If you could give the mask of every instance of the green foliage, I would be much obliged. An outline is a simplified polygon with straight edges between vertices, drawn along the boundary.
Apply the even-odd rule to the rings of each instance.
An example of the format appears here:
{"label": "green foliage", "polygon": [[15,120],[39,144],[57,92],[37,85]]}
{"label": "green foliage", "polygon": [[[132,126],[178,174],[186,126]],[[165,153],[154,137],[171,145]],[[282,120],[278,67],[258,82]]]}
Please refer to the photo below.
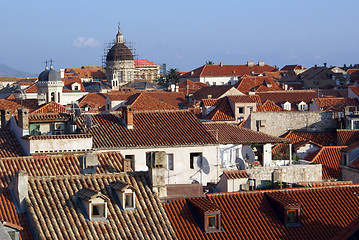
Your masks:
{"label": "green foliage", "polygon": [[350,69],[354,69],[359,68],[359,64],[353,64],[355,65],[351,64],[348,66],[345,64],[344,63],[343,70],[347,71],[346,70]]}
{"label": "green foliage", "polygon": [[178,83],[179,81],[179,76],[178,69],[176,68],[171,68],[169,71],[169,72],[167,76],[167,83]]}
{"label": "green foliage", "polygon": [[208,62],[207,60],[205,64],[208,65],[214,65],[214,61],[209,60]]}

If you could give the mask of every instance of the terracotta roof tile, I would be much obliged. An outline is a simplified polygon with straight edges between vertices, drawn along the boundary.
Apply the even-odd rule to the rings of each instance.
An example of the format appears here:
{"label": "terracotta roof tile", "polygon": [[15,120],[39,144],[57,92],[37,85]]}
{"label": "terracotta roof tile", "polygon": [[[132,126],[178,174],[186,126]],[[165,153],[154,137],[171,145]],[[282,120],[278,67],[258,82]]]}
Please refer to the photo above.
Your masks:
{"label": "terracotta roof tile", "polygon": [[104,94],[100,93],[89,93],[87,94],[78,100],[79,106],[80,108],[89,107],[91,112],[91,109],[96,110],[104,111],[105,109],[106,101],[106,97]]}
{"label": "terracotta roof tile", "polygon": [[220,210],[218,206],[211,202],[211,200],[203,197],[200,197],[196,198],[191,198],[187,200],[193,205],[199,209],[204,212],[212,211],[216,211]]}
{"label": "terracotta roof tile", "polygon": [[18,103],[14,100],[12,100],[0,99],[0,109],[9,109],[13,112],[11,113],[15,113],[15,110],[16,112],[18,108],[25,108],[30,110],[28,111],[32,111],[34,109],[25,106],[25,105],[20,104]]}
{"label": "terracotta roof tile", "polygon": [[346,106],[354,106],[359,107],[359,104],[357,99],[356,98],[352,98],[332,97],[323,97],[321,98],[314,98],[314,100],[319,108],[319,109],[324,110],[328,108],[335,109],[333,110],[339,111],[343,111]]}
{"label": "terracotta roof tile", "polygon": [[[0,220],[4,225],[11,226],[18,226],[23,229],[20,232],[20,240],[29,240],[33,239],[33,237],[28,223],[27,218],[25,213],[18,214],[15,207],[10,191],[6,189],[0,189]],[[3,223],[8,223],[6,224]]]}
{"label": "terracotta roof tile", "polygon": [[73,73],[80,77],[81,78],[98,78],[102,79],[106,78],[103,67],[101,65],[100,67],[90,68],[87,67],[83,68],[66,68],[65,71],[66,75],[68,73]]}
{"label": "terracotta roof tile", "polygon": [[92,125],[97,126],[87,130],[84,127],[84,117],[82,116],[77,119],[77,124],[80,130],[84,133],[90,133],[93,137],[93,144],[94,148],[117,148],[167,146],[190,145],[217,144],[217,142],[211,134],[206,131],[202,123],[189,111],[180,111],[164,111],[142,112],[133,112],[133,121],[134,129],[127,129],[123,124],[121,118],[121,114],[117,113],[109,114],[89,114],[92,120]]}
{"label": "terracotta roof tile", "polygon": [[344,148],[341,146],[325,146],[327,147],[323,147],[311,161],[313,163],[317,163],[322,164],[322,178],[325,179],[336,179],[341,180],[342,178],[342,172],[340,166],[341,155],[340,151]]}
{"label": "terracotta roof tile", "polygon": [[210,112],[206,117],[206,119],[214,121],[233,121],[235,120],[233,112],[227,97],[224,97],[217,102],[217,107]]}
{"label": "terracotta roof tile", "polygon": [[257,94],[264,103],[267,99],[272,101],[278,105],[287,101],[293,104],[294,103],[298,103],[302,101],[306,102],[304,103],[309,103],[312,99],[317,97],[318,96],[317,91],[313,90],[290,90],[286,91],[282,91],[264,92],[258,92],[257,91],[256,96]]}
{"label": "terracotta roof tile", "polygon": [[246,94],[250,91],[279,91],[284,90],[279,86],[280,85],[274,81],[276,80],[268,76],[243,76],[241,80],[240,80],[235,84],[235,88],[236,88],[241,92],[245,94]]}
{"label": "terracotta roof tile", "polygon": [[[204,233],[198,223],[195,219],[186,200],[175,200],[170,203],[163,205],[179,239],[206,239],[210,240],[225,239],[296,239],[300,240],[305,239],[311,239],[324,240],[331,239],[350,225],[359,215],[359,199],[353,192],[359,193],[359,185],[353,185],[351,186],[342,186],[307,188],[302,188],[283,190],[257,191],[246,191],[218,194],[207,194],[208,198],[221,209],[221,222],[223,231],[215,233]],[[301,226],[297,227],[285,227],[278,217],[265,194],[271,193],[280,192],[301,204]]]}
{"label": "terracotta roof tile", "polygon": [[[68,154],[68,155],[35,156],[18,158],[2,158],[0,161],[0,188],[6,188],[10,182],[11,178],[17,171],[22,170],[26,171],[31,176],[51,176],[74,175],[80,175],[81,172],[79,155]],[[120,152],[116,152],[97,153],[99,164],[96,171],[98,174],[114,172],[123,172],[124,166],[124,158]]]}
{"label": "terracotta roof tile", "polygon": [[219,136],[218,137],[218,142],[222,144],[238,144],[251,142],[249,143],[276,143],[285,142],[286,140],[281,138],[272,136],[267,134],[251,130],[241,127],[226,123],[214,123],[208,122],[210,123],[204,123],[205,128],[215,137]]}
{"label": "terracotta roof tile", "polygon": [[199,101],[203,99],[208,99],[209,97],[207,96],[211,95],[211,98],[219,98],[233,87],[234,86],[228,85],[222,85],[220,86],[215,86],[203,87],[195,92],[193,95],[193,99]]}
{"label": "terracotta roof tile", "polygon": [[352,144],[358,141],[359,141],[359,130],[355,129],[354,130],[350,129],[337,129],[337,134],[339,142],[338,145],[341,144],[339,145],[347,146]]}
{"label": "terracotta roof tile", "polygon": [[359,148],[359,141],[357,142],[355,142],[348,146],[343,146],[345,147],[341,150],[344,152],[349,152],[357,148]]}
{"label": "terracotta roof tile", "polygon": [[294,131],[290,131],[283,137],[289,140],[292,144],[295,144],[304,140],[309,140],[313,142],[322,146],[325,146],[336,145],[337,140],[336,142],[337,137],[336,132],[332,131],[326,132],[306,132]]}
{"label": "terracotta roof tile", "polygon": [[244,178],[248,178],[250,177],[249,173],[245,170],[233,170],[231,171],[223,171],[223,173],[227,178],[228,179],[235,179]]}
{"label": "terracotta roof tile", "polygon": [[50,102],[41,106],[35,110],[31,112],[31,114],[35,114],[52,113],[62,113],[66,112],[66,107],[53,101]]}
{"label": "terracotta roof tile", "polygon": [[11,130],[1,129],[0,130],[0,156],[1,158],[12,157],[16,157],[25,156],[25,154],[20,144]]}
{"label": "terracotta roof tile", "polygon": [[[33,225],[39,239],[110,239],[177,239],[165,211],[157,196],[151,190],[148,185],[145,173],[140,173],[131,175],[123,174],[90,175],[76,176],[42,177],[33,177],[29,178],[29,195],[26,199],[29,209],[28,214],[35,220]],[[107,221],[88,221],[84,208],[80,206],[80,201],[76,194],[84,188],[89,188],[101,193],[109,199],[107,202]],[[115,199],[113,191],[111,189],[111,183],[118,181],[127,182],[132,186],[136,195],[136,209],[129,211],[122,211],[119,203]]]}
{"label": "terracotta roof tile", "polygon": [[348,165],[348,167],[353,168],[359,170],[359,157],[355,159],[352,163]]}
{"label": "terracotta roof tile", "polygon": [[145,93],[139,93],[134,95],[132,99],[130,99],[128,103],[125,104],[127,105],[131,105],[133,109],[133,111],[145,111],[164,110],[174,110],[179,109],[178,104],[177,107],[176,107],[167,103],[162,99],[161,100],[154,98],[151,96]]}
{"label": "terracotta roof tile", "polygon": [[35,83],[32,84],[23,91],[26,93],[37,93],[38,92],[37,87]]}
{"label": "terracotta roof tile", "polygon": [[274,67],[268,65],[260,66],[256,64],[251,67],[246,65],[207,65],[202,66],[192,71],[186,73],[181,76],[182,77],[186,78],[197,77],[202,76],[200,77],[208,76],[206,77],[225,76],[237,76],[250,75],[253,73],[257,74],[261,74],[264,72],[270,72],[276,70]]}
{"label": "terracotta roof tile", "polygon": [[263,104],[262,103],[259,109],[257,106],[257,112],[278,112],[285,111],[285,110],[277,105],[272,101],[267,99]]}
{"label": "terracotta roof tile", "polygon": [[208,87],[208,85],[204,83],[198,82],[194,82],[190,80],[186,79],[186,80],[178,84],[179,90],[180,91],[186,94],[192,94],[198,90],[203,87]]}
{"label": "terracotta roof tile", "polygon": [[219,101],[221,100],[218,99],[202,99],[202,102],[204,106],[217,106]]}
{"label": "terracotta roof tile", "polygon": [[66,121],[70,119],[70,115],[66,113],[57,113],[59,114],[54,113],[50,113],[48,114],[30,114],[29,117],[29,122],[40,122],[57,121]]}
{"label": "terracotta roof tile", "polygon": [[255,103],[255,101],[250,97],[246,95],[240,96],[242,95],[230,95],[226,97],[233,102],[238,103]]}
{"label": "terracotta roof tile", "polygon": [[145,60],[134,60],[134,63],[135,67],[138,66],[158,66],[152,62],[153,61]]}

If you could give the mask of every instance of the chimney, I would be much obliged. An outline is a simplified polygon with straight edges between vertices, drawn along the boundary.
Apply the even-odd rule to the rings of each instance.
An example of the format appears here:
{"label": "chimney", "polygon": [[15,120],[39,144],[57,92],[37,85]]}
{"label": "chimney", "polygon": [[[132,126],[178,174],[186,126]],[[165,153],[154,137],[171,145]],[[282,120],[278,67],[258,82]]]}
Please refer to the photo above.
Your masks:
{"label": "chimney", "polygon": [[247,66],[249,67],[253,67],[254,65],[253,59],[252,61],[247,61]]}
{"label": "chimney", "polygon": [[208,100],[209,99],[212,99],[212,95],[207,95]]}
{"label": "chimney", "polygon": [[314,67],[315,67],[316,69],[317,65],[316,63]]}
{"label": "chimney", "polygon": [[155,152],[147,152],[146,155],[146,163],[149,169],[149,173],[150,179],[152,186],[152,190],[156,193],[157,193],[159,198],[167,198],[167,191],[165,179],[167,165],[166,158],[166,152],[162,151],[157,151]]}
{"label": "chimney", "polygon": [[7,127],[7,124],[11,117],[11,110],[9,109],[1,109],[1,128],[4,129]]}
{"label": "chimney", "polygon": [[97,169],[98,164],[98,159],[97,155],[90,153],[86,153],[85,155],[81,155],[79,158],[80,162],[80,172],[83,174],[95,174]]}
{"label": "chimney", "polygon": [[122,109],[122,117],[127,129],[132,129],[134,128],[133,123],[133,116],[132,107],[128,105],[127,106],[123,106]]}
{"label": "chimney", "polygon": [[263,66],[265,65],[264,61],[260,61],[258,62],[258,66],[264,67]]}
{"label": "chimney", "polygon": [[131,161],[133,160],[129,159],[124,159],[123,168],[123,172],[127,172],[131,171],[132,167],[131,169]]}
{"label": "chimney", "polygon": [[60,77],[61,79],[65,78],[65,69],[60,69]]}
{"label": "chimney", "polygon": [[16,111],[18,111],[18,124],[21,129],[22,127],[23,132],[23,136],[28,135],[29,133],[29,120],[28,113],[29,115],[29,110],[24,108],[20,108]]}
{"label": "chimney", "polygon": [[220,65],[222,68],[223,66],[223,62],[220,62],[219,66]]}
{"label": "chimney", "polygon": [[324,67],[327,67],[327,63],[324,63]]}
{"label": "chimney", "polygon": [[15,196],[16,204],[19,208],[18,209],[18,213],[22,213],[26,212],[26,206],[25,197],[28,196],[28,174],[24,171],[23,170],[19,170],[13,177],[9,185],[9,188]]}

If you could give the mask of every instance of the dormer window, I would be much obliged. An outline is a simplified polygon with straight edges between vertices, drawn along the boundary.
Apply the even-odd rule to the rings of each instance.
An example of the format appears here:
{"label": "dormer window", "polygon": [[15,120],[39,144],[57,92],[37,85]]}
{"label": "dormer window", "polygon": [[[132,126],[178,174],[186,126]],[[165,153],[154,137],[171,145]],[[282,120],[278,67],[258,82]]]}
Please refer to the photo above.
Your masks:
{"label": "dormer window", "polygon": [[286,227],[296,227],[301,226],[300,219],[300,211],[301,207],[300,203],[286,194],[282,192],[267,192],[269,193],[265,193],[265,195],[268,199],[270,204],[275,212]]}
{"label": "dormer window", "polygon": [[93,220],[106,220],[107,218],[107,203],[109,200],[109,198],[103,194],[101,192],[90,189],[84,188],[85,189],[81,189],[78,193],[78,197],[81,201],[86,211],[86,213],[88,217],[88,219]]}
{"label": "dormer window", "polygon": [[217,206],[213,203],[212,203],[210,199],[202,197],[198,198],[193,198],[188,200],[191,204],[193,211],[194,214],[196,214],[196,218],[199,220],[202,225],[204,232],[209,233],[218,232],[222,231],[221,222],[221,211],[218,206]]}
{"label": "dormer window", "polygon": [[284,103],[283,108],[286,110],[290,111],[291,109],[291,103],[287,101],[287,102]]}
{"label": "dormer window", "polygon": [[120,202],[121,206],[122,206],[123,210],[133,210],[135,207],[135,193],[134,189],[129,183],[123,182],[116,182],[112,184],[112,188],[116,193],[117,197]]}
{"label": "dormer window", "polygon": [[301,101],[298,105],[298,110],[300,111],[304,111],[308,110],[308,108],[307,104],[303,101]]}

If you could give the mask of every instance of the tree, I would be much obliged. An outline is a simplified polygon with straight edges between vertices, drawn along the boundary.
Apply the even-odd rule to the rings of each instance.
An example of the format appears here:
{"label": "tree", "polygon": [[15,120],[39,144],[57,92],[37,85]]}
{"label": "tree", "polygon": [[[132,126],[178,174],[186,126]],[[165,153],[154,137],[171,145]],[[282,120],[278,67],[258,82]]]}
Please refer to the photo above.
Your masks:
{"label": "tree", "polygon": [[214,65],[214,61],[208,60],[210,61],[206,61],[206,65]]}
{"label": "tree", "polygon": [[169,71],[168,75],[167,76],[168,82],[177,83],[179,82],[179,76],[178,69],[176,68],[171,68]]}

